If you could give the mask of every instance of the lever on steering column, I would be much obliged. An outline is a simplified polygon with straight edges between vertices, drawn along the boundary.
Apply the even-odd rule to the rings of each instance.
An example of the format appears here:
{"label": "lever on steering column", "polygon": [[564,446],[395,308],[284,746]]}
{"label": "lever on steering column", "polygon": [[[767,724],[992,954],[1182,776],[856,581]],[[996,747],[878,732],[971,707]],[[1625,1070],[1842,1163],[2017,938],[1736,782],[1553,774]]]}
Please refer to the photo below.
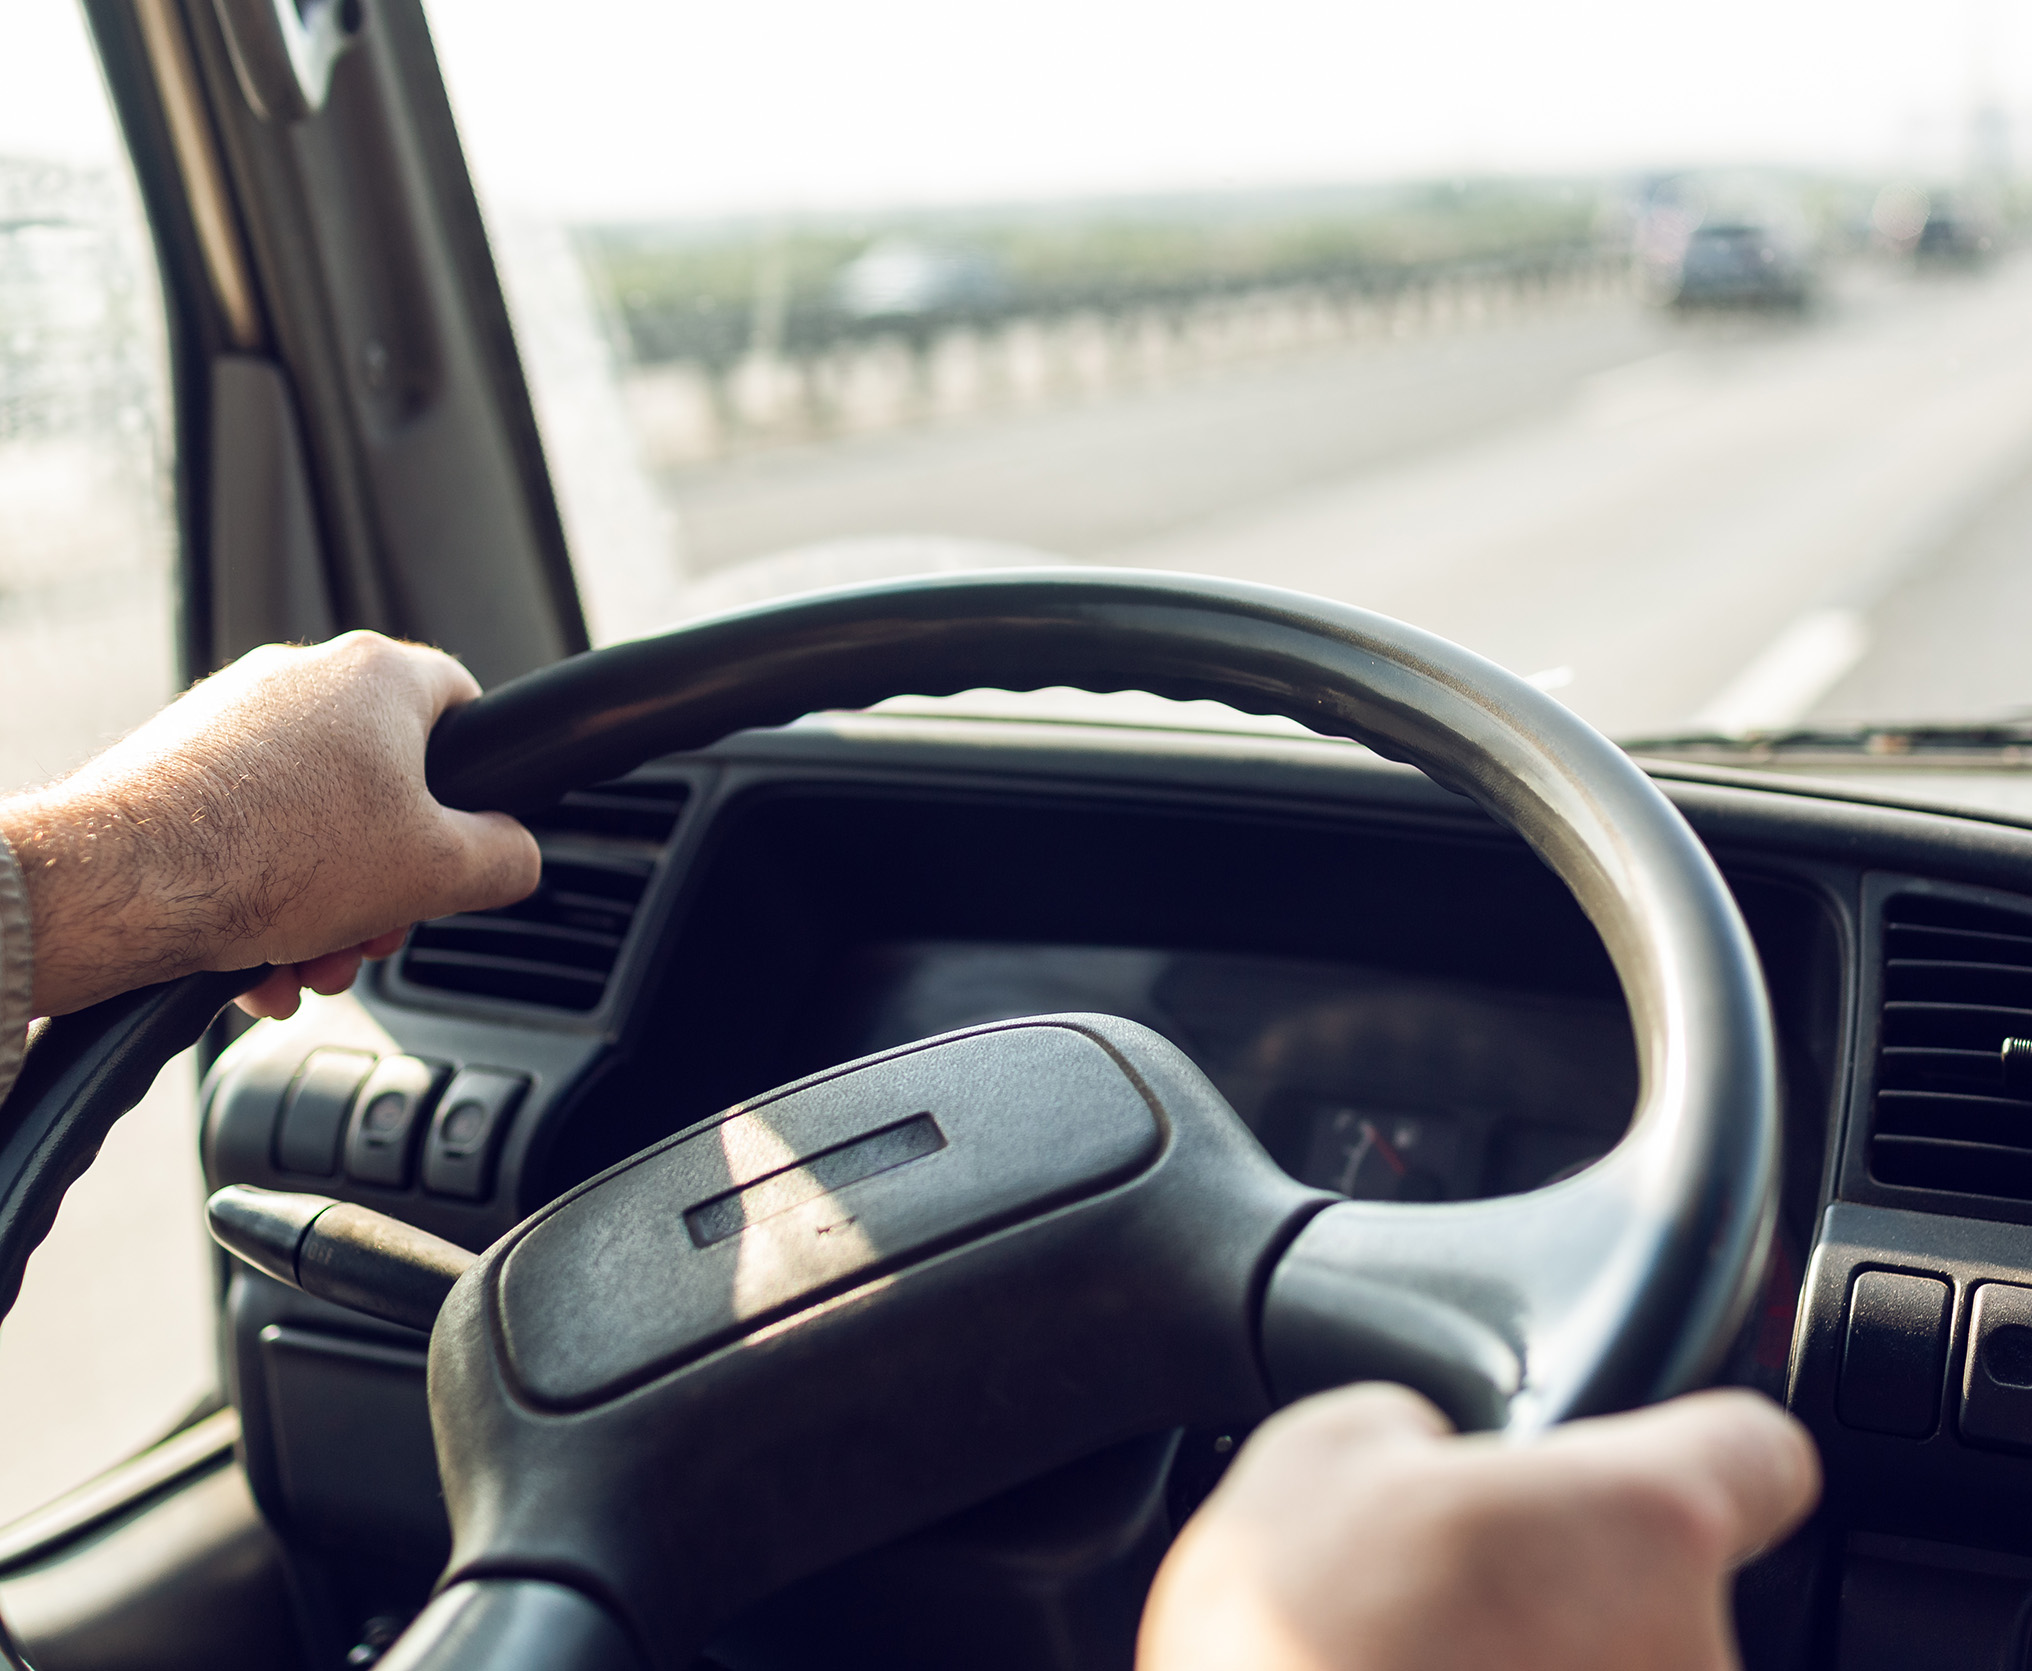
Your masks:
{"label": "lever on steering column", "polygon": [[218,1190],[207,1203],[208,1228],[216,1241],[249,1265],[304,1292],[378,1318],[429,1332],[452,1285],[478,1258],[468,1250],[388,1216],[327,1197],[235,1185]]}

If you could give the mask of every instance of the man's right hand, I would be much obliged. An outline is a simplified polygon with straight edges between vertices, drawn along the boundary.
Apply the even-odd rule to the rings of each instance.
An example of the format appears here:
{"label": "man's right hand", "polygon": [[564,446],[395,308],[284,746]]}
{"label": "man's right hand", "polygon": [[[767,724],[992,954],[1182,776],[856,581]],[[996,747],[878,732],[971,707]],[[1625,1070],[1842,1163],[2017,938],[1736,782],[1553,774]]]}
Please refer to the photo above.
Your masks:
{"label": "man's right hand", "polygon": [[1819,1489],[1819,1462],[1804,1429],[1767,1400],[1745,1391],[1704,1392],[1626,1415],[1576,1422],[1523,1445],[1452,1434],[1442,1414],[1414,1392],[1368,1384],[1306,1400],[1264,1424],[1167,1556],[1144,1612],[1138,1671],[1728,1671],[1738,1665],[1729,1618],[1729,1579],[1737,1566],[1784,1536],[1810,1509]]}

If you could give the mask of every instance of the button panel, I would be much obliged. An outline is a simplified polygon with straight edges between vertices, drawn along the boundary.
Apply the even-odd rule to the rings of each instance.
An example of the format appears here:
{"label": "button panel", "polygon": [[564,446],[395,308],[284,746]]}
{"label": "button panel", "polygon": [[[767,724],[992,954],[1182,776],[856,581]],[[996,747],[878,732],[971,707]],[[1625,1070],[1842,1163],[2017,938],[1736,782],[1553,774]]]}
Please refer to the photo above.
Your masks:
{"label": "button panel", "polygon": [[273,1160],[278,1170],[328,1178],[338,1173],[341,1138],[356,1095],[374,1067],[376,1058],[367,1052],[323,1047],[311,1053],[289,1087],[276,1132]]}
{"label": "button panel", "polygon": [[423,1185],[430,1193],[482,1201],[491,1193],[493,1162],[499,1140],[530,1082],[524,1075],[470,1067],[459,1072],[447,1088],[432,1120],[424,1152]]}
{"label": "button panel", "polygon": [[1865,1271],[1857,1275],[1852,1288],[1837,1399],[1837,1414],[1844,1425],[1865,1431],[1911,1438],[1925,1438],[1936,1427],[1949,1343],[1951,1288],[1939,1277],[1882,1271]]}
{"label": "button panel", "polygon": [[355,1100],[345,1142],[345,1172],[354,1180],[397,1188],[406,1187],[410,1178],[417,1137],[424,1127],[434,1095],[449,1070],[442,1065],[406,1055],[383,1058],[367,1078]]}
{"label": "button panel", "polygon": [[1959,1422],[1965,1442],[1987,1448],[2032,1450],[2032,1288],[2013,1284],[1983,1283],[1974,1289]]}

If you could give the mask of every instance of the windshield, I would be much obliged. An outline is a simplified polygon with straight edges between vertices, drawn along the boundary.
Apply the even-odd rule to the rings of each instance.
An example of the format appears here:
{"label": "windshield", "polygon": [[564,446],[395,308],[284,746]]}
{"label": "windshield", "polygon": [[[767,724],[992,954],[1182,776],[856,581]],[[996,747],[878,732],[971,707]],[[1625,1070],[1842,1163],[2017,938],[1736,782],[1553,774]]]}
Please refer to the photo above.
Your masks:
{"label": "windshield", "polygon": [[846,580],[1027,561],[1123,564],[1244,578],[1323,594],[1420,624],[1530,677],[1614,736],[2006,716],[2032,700],[2032,268],[2014,122],[2032,109],[2032,20],[1991,0],[1720,0],[1697,13],[1581,0],[1387,7],[1308,1],[1044,0],[1016,9],[927,0],[746,0],[735,6],[648,0],[432,0],[432,25],[502,271],[595,638],[609,641],[712,610]]}

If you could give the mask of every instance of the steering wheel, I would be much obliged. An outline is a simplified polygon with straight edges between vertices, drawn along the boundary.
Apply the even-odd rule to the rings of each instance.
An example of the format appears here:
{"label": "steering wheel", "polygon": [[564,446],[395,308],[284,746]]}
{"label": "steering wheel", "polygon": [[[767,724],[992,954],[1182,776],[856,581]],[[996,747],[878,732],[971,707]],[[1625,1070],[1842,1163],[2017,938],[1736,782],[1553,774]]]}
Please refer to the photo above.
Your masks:
{"label": "steering wheel", "polygon": [[[1618,1147],[1580,1175],[1517,1197],[1423,1205],[1354,1202],[1296,1184],[1275,1166],[1204,1076],[1157,1034],[1118,1018],[1080,1014],[977,1027],[831,1069],[677,1134],[553,1201],[488,1250],[451,1290],[430,1340],[430,1403],[455,1548],[437,1596],[384,1663],[395,1668],[682,1666],[720,1623],[773,1590],[1126,1437],[1170,1428],[1251,1422],[1305,1392],[1373,1376],[1417,1386],[1465,1425],[1524,1435],[1562,1419],[1649,1402],[1699,1384],[1716,1366],[1759,1282],[1775,1214],[1776,1092],[1768,1006],[1749,937],[1712,861],[1669,802],[1620,751],[1550,697],[1456,645],[1352,607],[1244,583],[1138,572],[1049,570],[975,574],[845,589],[743,611],[580,656],[503,685],[442,720],[430,743],[429,781],[448,805],[522,811],[660,756],[811,712],[978,687],[1136,689],[1287,717],[1415,763],[1516,830],[1566,883],[1602,935],[1630,1006],[1642,1082],[1635,1117]],[[189,977],[50,1024],[0,1119],[0,1300],[112,1122],[254,973]]]}

